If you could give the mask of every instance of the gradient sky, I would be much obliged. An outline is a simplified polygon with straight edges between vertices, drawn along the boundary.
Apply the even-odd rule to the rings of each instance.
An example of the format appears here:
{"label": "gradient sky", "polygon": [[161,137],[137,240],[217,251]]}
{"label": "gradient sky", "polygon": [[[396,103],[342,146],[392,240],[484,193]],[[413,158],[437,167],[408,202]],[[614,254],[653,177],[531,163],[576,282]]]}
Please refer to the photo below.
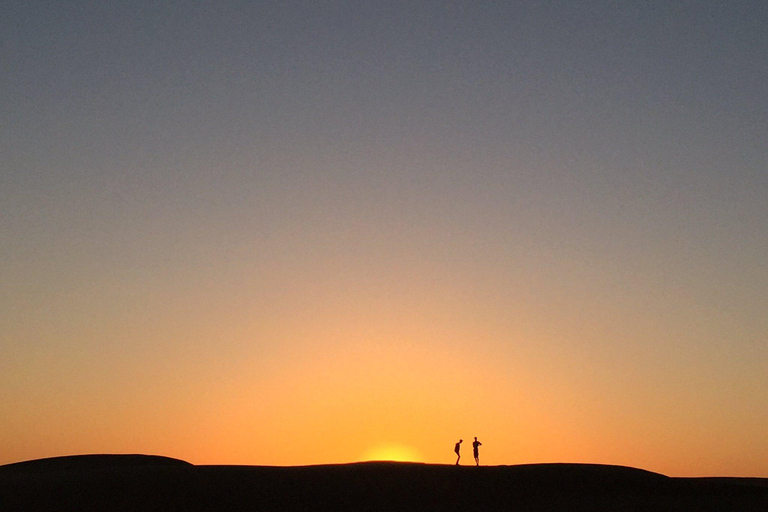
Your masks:
{"label": "gradient sky", "polygon": [[0,463],[76,453],[149,453],[177,457],[199,464],[316,464],[392,457],[452,464],[454,442],[465,439],[463,460],[470,461],[472,436],[482,440],[482,463],[589,462],[629,465],[672,475],[768,475],[768,3],[760,1],[541,1],[97,2],[6,1],[0,25]]}

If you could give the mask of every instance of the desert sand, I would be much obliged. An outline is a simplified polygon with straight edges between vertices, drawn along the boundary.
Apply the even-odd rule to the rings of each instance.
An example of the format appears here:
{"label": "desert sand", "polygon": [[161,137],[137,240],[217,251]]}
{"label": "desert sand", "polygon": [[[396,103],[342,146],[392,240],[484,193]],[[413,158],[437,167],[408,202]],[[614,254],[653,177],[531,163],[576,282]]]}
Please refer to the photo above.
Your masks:
{"label": "desert sand", "polygon": [[363,511],[369,510],[422,511],[432,510],[590,511],[768,511],[768,478],[676,478],[629,467],[580,464],[543,464],[482,467],[386,462],[378,462],[292,467],[240,466],[198,466],[165,457],[138,455],[86,455],[30,461],[0,466],[0,511],[189,511],[312,510]]}

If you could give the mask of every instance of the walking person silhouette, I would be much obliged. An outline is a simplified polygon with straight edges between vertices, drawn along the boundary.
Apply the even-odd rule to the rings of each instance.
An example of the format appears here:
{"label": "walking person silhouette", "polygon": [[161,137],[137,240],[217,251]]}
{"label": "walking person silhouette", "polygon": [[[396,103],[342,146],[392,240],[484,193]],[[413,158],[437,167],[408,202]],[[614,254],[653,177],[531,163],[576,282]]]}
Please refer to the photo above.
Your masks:
{"label": "walking person silhouette", "polygon": [[461,438],[455,445],[455,449],[454,450],[457,455],[456,465],[459,465],[460,455],[460,446],[463,441]]}
{"label": "walking person silhouette", "polygon": [[477,466],[479,466],[479,448],[482,444],[477,439],[477,437],[474,438],[473,447],[473,453],[475,461]]}

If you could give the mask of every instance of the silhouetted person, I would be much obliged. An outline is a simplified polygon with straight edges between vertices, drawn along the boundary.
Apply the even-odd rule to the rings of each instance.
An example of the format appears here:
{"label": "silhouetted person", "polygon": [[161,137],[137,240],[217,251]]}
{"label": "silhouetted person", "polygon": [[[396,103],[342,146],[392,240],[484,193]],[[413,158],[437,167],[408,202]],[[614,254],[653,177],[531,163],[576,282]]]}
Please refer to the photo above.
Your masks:
{"label": "silhouetted person", "polygon": [[477,466],[479,466],[479,448],[482,444],[477,439],[477,437],[474,438],[473,447],[473,453],[475,460]]}
{"label": "silhouetted person", "polygon": [[460,446],[463,441],[461,438],[455,445],[455,450],[454,450],[457,455],[457,458],[456,465],[459,465],[460,455]]}

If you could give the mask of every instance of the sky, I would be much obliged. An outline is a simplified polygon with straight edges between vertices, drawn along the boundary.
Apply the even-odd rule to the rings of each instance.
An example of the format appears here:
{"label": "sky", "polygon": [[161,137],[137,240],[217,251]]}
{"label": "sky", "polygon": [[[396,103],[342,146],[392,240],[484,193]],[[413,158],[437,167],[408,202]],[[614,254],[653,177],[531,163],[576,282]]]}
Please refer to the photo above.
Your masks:
{"label": "sky", "polygon": [[452,465],[454,443],[464,438],[462,463],[471,464],[471,440],[479,437],[483,465],[571,462],[627,465],[676,476],[768,476],[768,94],[768,3],[756,1],[562,1],[75,2],[5,1],[0,18],[0,437],[0,463],[79,453],[147,453],[180,458],[196,464],[302,465],[392,458]]}

